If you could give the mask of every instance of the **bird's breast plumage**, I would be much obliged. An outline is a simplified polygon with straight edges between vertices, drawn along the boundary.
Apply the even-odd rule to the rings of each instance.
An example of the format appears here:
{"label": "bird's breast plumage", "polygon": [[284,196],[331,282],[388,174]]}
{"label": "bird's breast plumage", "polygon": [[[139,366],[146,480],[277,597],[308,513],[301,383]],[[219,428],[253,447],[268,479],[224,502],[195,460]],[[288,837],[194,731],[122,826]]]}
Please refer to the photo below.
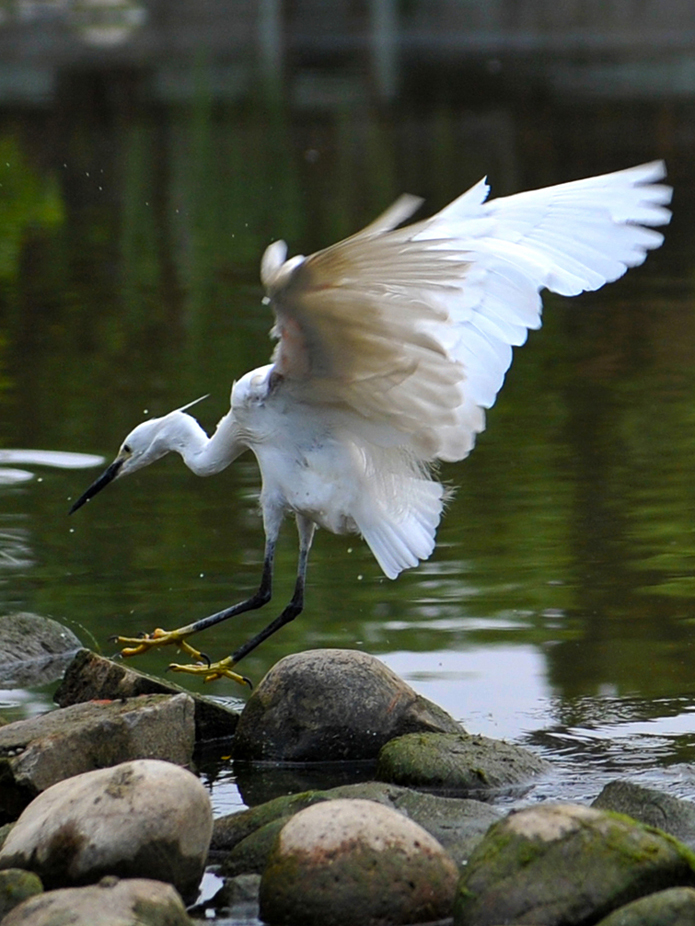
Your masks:
{"label": "bird's breast plumage", "polygon": [[261,505],[305,515],[319,525],[335,533],[343,533],[356,530],[353,514],[356,493],[358,489],[349,449],[332,435],[321,431],[320,427],[312,428],[309,422],[293,422],[277,417],[277,429],[266,433],[266,438],[250,445],[257,458],[262,477]]}

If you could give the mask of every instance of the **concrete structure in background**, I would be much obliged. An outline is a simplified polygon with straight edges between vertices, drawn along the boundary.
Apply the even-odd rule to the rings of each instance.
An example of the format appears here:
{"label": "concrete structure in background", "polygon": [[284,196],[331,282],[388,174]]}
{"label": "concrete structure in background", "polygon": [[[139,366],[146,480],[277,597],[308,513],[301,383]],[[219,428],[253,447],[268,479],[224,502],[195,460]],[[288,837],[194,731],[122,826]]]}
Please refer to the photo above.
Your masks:
{"label": "concrete structure in background", "polygon": [[695,95],[695,4],[690,0],[399,0],[0,0],[0,105],[51,103],[65,75],[74,77],[86,72],[118,72],[133,80],[139,96],[169,102],[189,99],[196,93],[196,74],[205,73],[206,90],[218,99],[239,100],[260,94],[285,97],[291,104],[320,107],[357,100],[387,101],[396,98],[403,88],[454,92],[461,73],[489,82],[520,81],[560,94],[575,93],[616,98],[651,99]]}

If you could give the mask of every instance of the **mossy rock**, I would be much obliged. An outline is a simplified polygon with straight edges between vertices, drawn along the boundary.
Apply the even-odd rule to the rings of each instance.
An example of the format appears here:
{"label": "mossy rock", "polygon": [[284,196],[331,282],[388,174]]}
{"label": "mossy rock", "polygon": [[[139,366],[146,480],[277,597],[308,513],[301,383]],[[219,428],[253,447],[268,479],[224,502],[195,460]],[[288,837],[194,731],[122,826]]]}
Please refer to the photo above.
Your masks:
{"label": "mossy rock", "polygon": [[262,874],[265,868],[272,849],[279,833],[291,816],[281,816],[260,827],[237,844],[226,856],[219,869],[219,874],[225,877],[233,878],[245,874]]}
{"label": "mossy rock", "polygon": [[275,924],[302,924],[309,926],[377,926],[431,922],[450,916],[458,876],[456,866],[441,845],[423,829],[397,812],[374,802],[360,799],[337,799],[306,808],[294,816],[280,832],[261,879],[259,899],[261,920]]}
{"label": "mossy rock", "polygon": [[17,868],[13,868],[0,871],[0,918],[4,917],[9,911],[26,899],[43,892],[43,886],[41,881],[35,873]]}
{"label": "mossy rock", "polygon": [[527,784],[529,780],[551,768],[548,762],[524,748],[478,735],[427,732],[407,734],[393,739],[382,747],[377,760],[376,779],[404,786],[423,787],[470,794],[478,794]]}
{"label": "mossy rock", "polygon": [[263,760],[293,762],[358,761],[375,759],[381,747],[392,738],[411,732],[461,732],[462,727],[442,708],[420,695],[379,660],[358,650],[318,649],[289,655],[272,667],[249,698],[237,726],[233,747],[234,758],[238,761],[254,761]]}
{"label": "mossy rock", "polygon": [[455,907],[455,926],[489,926],[505,922],[524,922],[542,926],[555,926],[559,923],[595,923],[615,909],[643,896],[674,886],[695,886],[695,856],[678,841],[656,829],[639,824],[627,817],[573,804],[547,804],[514,813],[492,827],[473,853],[458,885]]}
{"label": "mossy rock", "polygon": [[676,887],[648,895],[619,908],[600,921],[596,926],[691,926],[695,921],[695,889],[687,887]]}
{"label": "mossy rock", "polygon": [[230,850],[266,825],[280,818],[286,818],[314,803],[328,799],[324,792],[307,791],[294,794],[281,796],[254,807],[233,813],[214,821],[211,845],[211,851],[216,852]]}
{"label": "mossy rock", "polygon": [[656,827],[681,841],[691,849],[695,849],[695,806],[692,801],[681,799],[653,788],[648,788],[631,781],[616,780],[608,783],[591,805],[598,809],[612,811],[627,815],[644,824]]}
{"label": "mossy rock", "polygon": [[380,782],[363,782],[320,791],[310,791],[279,797],[258,806],[219,818],[215,821],[211,849],[216,860],[224,856],[221,872],[227,876],[234,876],[242,872],[261,872],[272,844],[271,833],[278,831],[277,821],[284,821],[304,808],[321,802],[343,798],[358,798],[370,800],[398,811],[424,828],[446,848],[458,865],[464,864],[491,824],[500,819],[501,812],[487,803],[463,798],[442,797]]}

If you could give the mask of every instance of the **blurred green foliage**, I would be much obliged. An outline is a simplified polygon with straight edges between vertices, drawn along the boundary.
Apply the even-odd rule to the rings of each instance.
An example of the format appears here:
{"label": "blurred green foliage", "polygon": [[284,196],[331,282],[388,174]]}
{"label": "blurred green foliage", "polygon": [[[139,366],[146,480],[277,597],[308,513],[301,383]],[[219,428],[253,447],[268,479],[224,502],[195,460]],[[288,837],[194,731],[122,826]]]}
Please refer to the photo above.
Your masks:
{"label": "blurred green foliage", "polygon": [[65,210],[60,188],[53,174],[45,173],[32,166],[16,136],[12,134],[1,134],[0,139],[0,284],[16,281],[19,274],[22,249],[32,235],[59,227],[65,221]]}

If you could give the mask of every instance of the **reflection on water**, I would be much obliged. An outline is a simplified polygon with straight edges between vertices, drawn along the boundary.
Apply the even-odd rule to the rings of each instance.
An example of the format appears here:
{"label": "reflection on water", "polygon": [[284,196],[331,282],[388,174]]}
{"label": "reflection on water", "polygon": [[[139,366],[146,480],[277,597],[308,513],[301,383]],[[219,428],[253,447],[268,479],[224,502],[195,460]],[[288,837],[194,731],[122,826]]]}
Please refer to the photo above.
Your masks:
{"label": "reflection on water", "polygon": [[101,465],[104,461],[103,457],[95,454],[75,453],[56,451],[21,449],[0,449],[0,466],[10,463],[19,463],[23,464],[55,467],[61,469],[83,469]]}
{"label": "reflection on water", "polygon": [[[311,560],[306,613],[249,657],[243,671],[256,680],[286,653],[319,646],[359,647],[374,653],[472,730],[534,744],[565,764],[564,788],[585,755],[605,774],[659,764],[667,782],[666,766],[689,761],[695,735],[693,649],[695,487],[691,472],[695,437],[695,328],[692,308],[693,248],[689,143],[673,110],[625,108],[520,107],[497,100],[482,112],[443,108],[381,115],[363,110],[291,116],[213,107],[203,88],[194,110],[75,112],[71,120],[7,117],[1,127],[0,183],[12,182],[13,197],[0,205],[0,424],[5,446],[54,448],[63,461],[0,455],[0,608],[51,615],[110,652],[107,636],[185,623],[246,597],[259,580],[263,541],[257,510],[258,474],[247,457],[211,480],[199,480],[171,457],[104,493],[69,520],[68,505],[85,486],[84,475],[66,468],[72,452],[111,459],[124,435],[145,416],[162,414],[208,392],[196,413],[208,431],[226,410],[232,380],[268,358],[270,318],[259,300],[258,259],[270,239],[287,238],[293,252],[310,252],[362,226],[402,190],[425,195],[431,212],[488,172],[496,195],[621,167],[667,153],[677,196],[665,246],[618,284],[570,301],[547,298],[544,328],[519,352],[477,448],[465,464],[443,468],[444,479],[458,487],[441,528],[435,557],[393,583],[383,578],[362,541],[319,533]],[[296,559],[295,533],[289,524],[278,550],[275,601],[267,610],[211,629],[199,643],[213,657],[224,656],[261,626],[291,595]],[[153,652],[137,662],[146,671],[162,672],[170,654]],[[1,477],[11,469],[36,475],[30,480]],[[238,700],[244,693],[220,686],[220,695]]]}
{"label": "reflection on water", "polygon": [[35,564],[30,549],[28,531],[17,528],[0,530],[0,582],[4,581],[3,572],[13,570],[27,570]]}
{"label": "reflection on water", "polygon": [[0,470],[0,486],[5,485],[10,485],[25,482],[34,478],[34,474],[26,470],[8,467],[2,467]]}
{"label": "reflection on water", "polygon": [[103,464],[104,457],[93,454],[76,453],[53,451],[33,450],[0,449],[0,486],[25,482],[34,478],[34,472],[7,466],[9,462],[30,465],[51,466],[63,469],[79,469],[88,468]]}

